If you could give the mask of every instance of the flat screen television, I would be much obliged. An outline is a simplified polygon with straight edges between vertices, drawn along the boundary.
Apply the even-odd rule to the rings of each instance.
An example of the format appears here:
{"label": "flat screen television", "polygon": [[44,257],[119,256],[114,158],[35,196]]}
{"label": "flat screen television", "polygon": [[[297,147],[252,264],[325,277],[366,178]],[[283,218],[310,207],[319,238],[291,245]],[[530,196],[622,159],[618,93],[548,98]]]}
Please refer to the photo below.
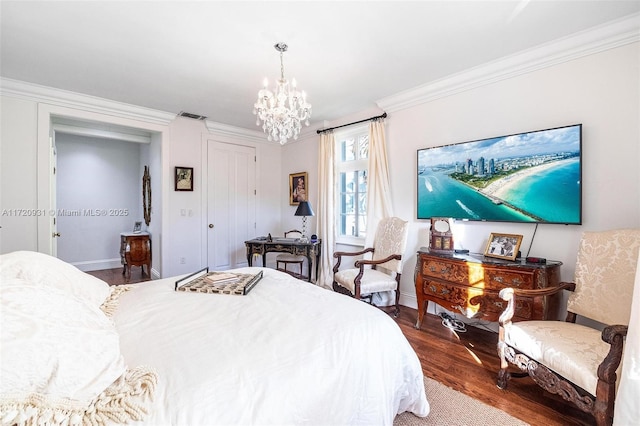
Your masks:
{"label": "flat screen television", "polygon": [[417,218],[446,217],[461,220],[507,222],[570,224],[581,224],[582,188],[581,182],[582,170],[581,162],[582,124],[521,133],[417,150]]}

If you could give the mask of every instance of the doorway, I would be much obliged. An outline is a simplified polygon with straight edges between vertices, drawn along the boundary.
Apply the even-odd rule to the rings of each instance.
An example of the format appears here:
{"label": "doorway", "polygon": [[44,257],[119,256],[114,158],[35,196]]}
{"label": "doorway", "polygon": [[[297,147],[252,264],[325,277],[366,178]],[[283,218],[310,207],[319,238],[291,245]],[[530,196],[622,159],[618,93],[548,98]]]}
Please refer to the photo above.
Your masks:
{"label": "doorway", "polygon": [[[168,167],[167,160],[169,133],[167,125],[154,124],[126,118],[47,104],[38,104],[38,139],[37,150],[38,208],[44,211],[56,211],[56,179],[53,166],[55,139],[56,132],[70,132],[69,128],[75,128],[82,132],[90,132],[94,137],[121,140],[129,138],[145,138],[150,141],[141,152],[141,164],[147,160],[152,177],[151,186],[154,193],[152,219],[147,230],[155,236],[152,240],[152,249],[154,254],[151,274],[155,278],[161,277],[164,261],[162,257],[164,225],[162,219],[165,208],[162,202],[167,187],[163,183],[162,169]],[[39,252],[56,255],[56,215],[44,215],[38,217],[37,238],[37,248]],[[119,249],[114,257],[119,257]],[[133,228],[133,222],[129,227]]]}
{"label": "doorway", "polygon": [[144,165],[149,163],[148,137],[143,143],[112,139],[106,136],[100,138],[84,134],[72,133],[68,130],[55,132],[55,149],[57,156],[55,177],[56,225],[56,256],[84,271],[95,271],[120,267],[120,232],[132,232],[136,222],[142,222],[142,177]]}

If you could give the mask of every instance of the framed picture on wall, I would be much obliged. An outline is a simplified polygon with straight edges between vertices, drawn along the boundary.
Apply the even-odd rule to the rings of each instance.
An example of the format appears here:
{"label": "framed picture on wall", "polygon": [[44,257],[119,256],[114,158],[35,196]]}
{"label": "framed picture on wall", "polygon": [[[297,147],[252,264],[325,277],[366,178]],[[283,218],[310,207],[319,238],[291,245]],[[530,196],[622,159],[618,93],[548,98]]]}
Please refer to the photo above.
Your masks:
{"label": "framed picture on wall", "polygon": [[307,172],[301,172],[299,173],[290,174],[289,177],[290,196],[289,197],[290,205],[298,205],[302,201],[307,201],[308,179]]}
{"label": "framed picture on wall", "polygon": [[176,166],[175,169],[175,191],[193,191],[193,167],[186,167]]}

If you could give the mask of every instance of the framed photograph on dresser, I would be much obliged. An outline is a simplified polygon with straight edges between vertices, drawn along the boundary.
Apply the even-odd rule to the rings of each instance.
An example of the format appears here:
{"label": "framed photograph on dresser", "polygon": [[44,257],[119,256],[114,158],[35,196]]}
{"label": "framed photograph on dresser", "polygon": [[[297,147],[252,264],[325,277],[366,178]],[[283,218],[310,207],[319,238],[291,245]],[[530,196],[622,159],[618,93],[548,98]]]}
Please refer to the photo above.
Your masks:
{"label": "framed photograph on dresser", "polygon": [[485,251],[483,256],[510,260],[512,261],[516,259],[523,237],[522,235],[512,234],[491,233],[489,237]]}

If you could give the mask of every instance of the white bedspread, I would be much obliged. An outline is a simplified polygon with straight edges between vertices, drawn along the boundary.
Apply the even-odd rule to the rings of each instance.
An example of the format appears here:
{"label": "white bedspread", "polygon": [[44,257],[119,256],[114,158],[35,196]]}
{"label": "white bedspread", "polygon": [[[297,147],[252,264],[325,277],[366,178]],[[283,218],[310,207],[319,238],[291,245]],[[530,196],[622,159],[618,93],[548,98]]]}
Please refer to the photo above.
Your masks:
{"label": "white bedspread", "polygon": [[[128,365],[149,365],[157,370],[159,377],[153,411],[144,423],[150,425],[282,425],[286,424],[333,425],[390,425],[398,412],[410,411],[421,417],[429,413],[420,362],[396,323],[383,312],[364,303],[296,279],[284,273],[264,268],[264,277],[247,296],[175,292],[173,278],[136,284],[134,289],[122,295],[114,319],[121,338],[121,349]],[[238,272],[256,272],[263,268],[240,268]]]}

